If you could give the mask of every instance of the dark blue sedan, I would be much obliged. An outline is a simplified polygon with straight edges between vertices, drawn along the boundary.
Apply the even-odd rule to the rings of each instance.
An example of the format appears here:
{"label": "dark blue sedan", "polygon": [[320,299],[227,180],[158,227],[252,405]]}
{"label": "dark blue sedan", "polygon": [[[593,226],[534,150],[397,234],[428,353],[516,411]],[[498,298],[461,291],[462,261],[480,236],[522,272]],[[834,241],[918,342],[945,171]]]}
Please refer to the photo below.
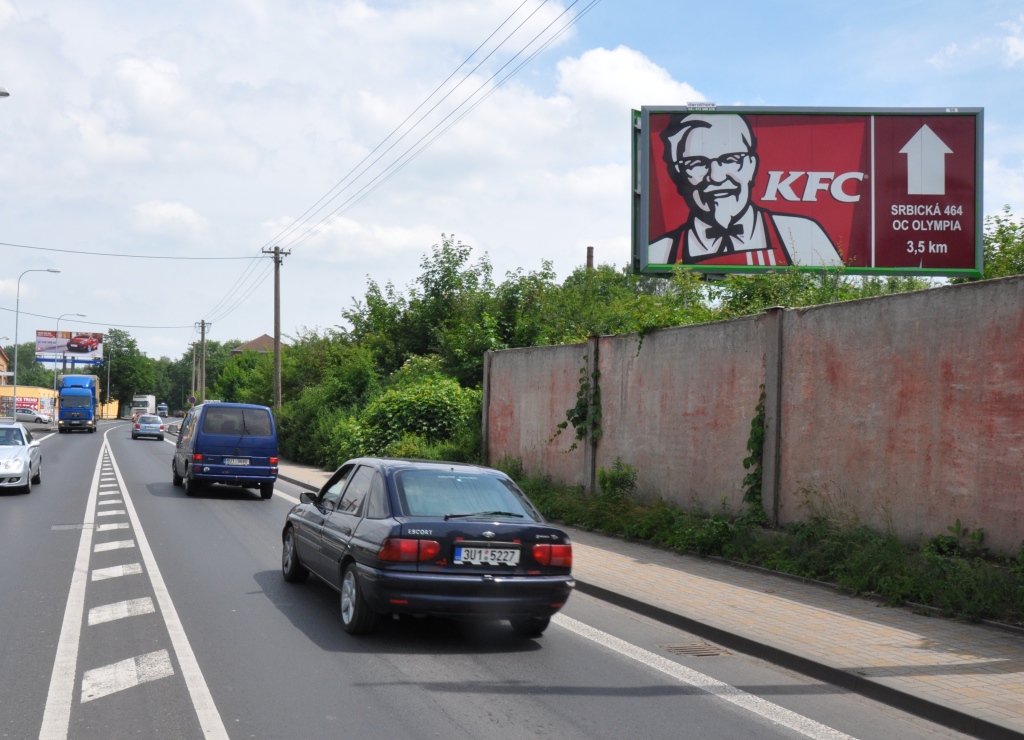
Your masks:
{"label": "dark blue sedan", "polygon": [[383,614],[433,615],[473,619],[508,619],[514,631],[522,636],[540,636],[554,614],[563,607],[575,585],[571,575],[572,547],[566,532],[549,525],[514,482],[499,471],[473,465],[359,457],[342,465],[317,494],[302,494],[302,502],[290,510],[283,531],[282,571],[287,582],[303,582],[311,572],[340,592],[342,625],[348,633],[368,633]]}

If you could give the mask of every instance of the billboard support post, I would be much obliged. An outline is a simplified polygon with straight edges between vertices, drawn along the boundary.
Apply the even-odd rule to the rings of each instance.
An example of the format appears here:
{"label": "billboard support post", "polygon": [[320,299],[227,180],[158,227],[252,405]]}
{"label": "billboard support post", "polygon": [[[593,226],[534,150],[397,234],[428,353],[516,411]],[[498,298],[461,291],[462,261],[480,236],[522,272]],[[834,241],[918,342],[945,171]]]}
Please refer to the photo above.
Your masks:
{"label": "billboard support post", "polygon": [[911,275],[980,278],[983,272],[983,207],[982,196],[983,108],[877,108],[743,107],[698,103],[683,106],[646,106],[633,113],[631,157],[633,162],[632,263],[635,273],[668,276],[677,264],[709,276],[764,273],[786,268],[865,275]]}

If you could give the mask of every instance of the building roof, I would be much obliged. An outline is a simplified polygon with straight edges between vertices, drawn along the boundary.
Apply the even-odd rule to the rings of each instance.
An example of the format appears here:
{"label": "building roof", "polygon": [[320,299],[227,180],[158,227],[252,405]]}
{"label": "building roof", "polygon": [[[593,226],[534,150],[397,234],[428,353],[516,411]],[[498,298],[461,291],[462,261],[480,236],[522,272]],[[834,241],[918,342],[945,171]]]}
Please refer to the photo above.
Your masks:
{"label": "building roof", "polygon": [[264,334],[257,338],[234,348],[230,352],[231,355],[241,354],[246,351],[255,351],[261,354],[273,352],[274,344],[274,337]]}

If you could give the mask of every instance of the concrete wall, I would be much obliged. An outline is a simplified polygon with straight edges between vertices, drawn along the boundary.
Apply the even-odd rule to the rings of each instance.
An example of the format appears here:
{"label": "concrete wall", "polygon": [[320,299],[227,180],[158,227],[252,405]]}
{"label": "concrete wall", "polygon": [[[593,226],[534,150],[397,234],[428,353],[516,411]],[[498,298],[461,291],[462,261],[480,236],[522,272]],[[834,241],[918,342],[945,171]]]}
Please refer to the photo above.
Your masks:
{"label": "concrete wall", "polygon": [[784,312],[783,327],[779,501],[779,521],[794,521],[807,515],[806,504],[830,506],[880,529],[891,527],[908,542],[942,533],[958,518],[969,528],[983,527],[990,547],[1015,551],[1024,537],[1024,279],[1014,278]]}
{"label": "concrete wall", "polygon": [[[638,355],[636,336],[592,338],[590,344],[490,352],[485,359],[485,438],[492,463],[505,456],[522,457],[526,470],[566,484],[593,486],[596,468],[609,467],[617,456],[636,467],[641,494],[660,497],[689,509],[717,509],[723,496],[732,510],[739,508],[747,439],[762,383],[766,391],[765,502],[768,513],[781,522],[797,521],[819,510],[850,517],[880,529],[891,529],[910,542],[940,534],[959,517],[965,527],[985,529],[987,546],[1014,552],[1024,539],[1024,276],[804,309],[771,311],[758,317],[658,331],[647,336]],[[583,356],[600,371],[603,434],[596,445],[565,454],[572,434],[547,441],[575,402]]]}
{"label": "concrete wall", "polygon": [[566,485],[586,485],[584,458],[586,445],[581,443],[573,453],[567,451],[575,437],[571,426],[560,436],[549,442],[559,422],[565,421],[565,411],[575,405],[580,367],[584,366],[587,344],[506,350],[486,353],[484,393],[485,401],[485,448],[487,460],[493,464],[505,457],[521,458],[527,474],[550,476],[553,480]]}
{"label": "concrete wall", "polygon": [[639,493],[648,497],[658,496],[683,508],[704,510],[719,509],[724,497],[731,512],[742,511],[742,480],[746,473],[742,465],[764,375],[763,316],[659,331],[646,336],[638,353],[636,335],[600,338],[599,355],[603,432],[596,450],[596,466],[610,468],[618,455],[637,469]]}

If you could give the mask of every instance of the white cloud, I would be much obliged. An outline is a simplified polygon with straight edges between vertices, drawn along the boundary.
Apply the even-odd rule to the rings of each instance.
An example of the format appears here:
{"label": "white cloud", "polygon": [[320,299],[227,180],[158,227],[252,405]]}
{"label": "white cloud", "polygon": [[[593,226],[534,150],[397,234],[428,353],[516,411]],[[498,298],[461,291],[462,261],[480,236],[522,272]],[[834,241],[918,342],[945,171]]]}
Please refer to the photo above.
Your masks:
{"label": "white cloud", "polygon": [[559,89],[580,103],[595,102],[618,108],[637,109],[643,105],[683,105],[688,102],[705,100],[704,96],[687,83],[675,81],[667,71],[652,62],[639,52],[622,45],[613,50],[598,48],[587,51],[578,58],[567,58],[558,63]]}
{"label": "white cloud", "polygon": [[89,158],[101,162],[130,163],[150,160],[149,144],[145,138],[108,130],[108,121],[102,116],[94,112],[72,112],[68,114],[79,133],[84,152]]}
{"label": "white cloud", "polygon": [[206,231],[208,225],[206,220],[190,207],[180,202],[166,202],[155,200],[135,205],[134,210],[136,215],[135,224],[140,231],[151,232],[169,232],[174,233],[189,232],[196,234]]}
{"label": "white cloud", "polygon": [[930,64],[938,68],[946,68],[951,67],[954,61],[957,57],[961,56],[962,52],[960,46],[955,43],[951,43],[939,52],[926,60]]}

